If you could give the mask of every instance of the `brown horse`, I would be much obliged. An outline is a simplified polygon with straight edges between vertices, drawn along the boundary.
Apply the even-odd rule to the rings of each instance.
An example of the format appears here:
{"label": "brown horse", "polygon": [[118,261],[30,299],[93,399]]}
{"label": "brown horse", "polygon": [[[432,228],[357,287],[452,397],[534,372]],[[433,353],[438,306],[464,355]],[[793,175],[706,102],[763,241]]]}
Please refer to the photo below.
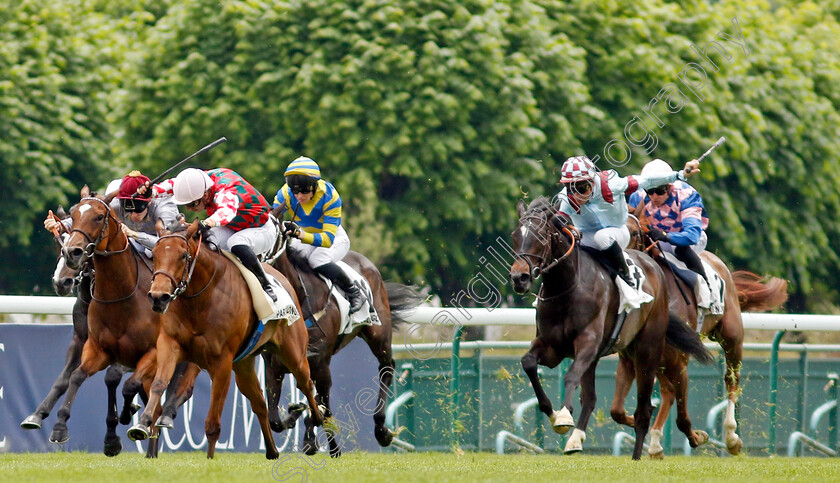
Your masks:
{"label": "brown horse", "polygon": [[[131,439],[144,439],[151,431],[154,411],[179,359],[191,361],[208,371],[212,380],[211,403],[204,427],[208,443],[207,456],[212,459],[221,429],[220,419],[229,387],[231,369],[236,373],[236,383],[242,393],[250,402],[262,430],[268,460],[280,456],[274,442],[268,418],[267,408],[254,367],[255,353],[234,362],[238,352],[258,324],[249,289],[241,273],[234,263],[222,254],[201,244],[197,220],[184,231],[172,232],[165,229],[162,222],[157,222],[160,238],[153,251],[155,271],[148,295],[156,312],[163,315],[163,328],[157,341],[158,365],[148,404],[138,423],[128,431]],[[298,387],[306,396],[310,406],[309,411],[315,425],[323,423],[323,416],[314,398],[314,388],[306,355],[308,337],[304,323],[300,321],[287,325],[282,319],[265,347],[295,375]],[[289,281],[267,265],[265,270],[276,278],[293,298],[299,314],[300,308]]]}
{"label": "brown horse", "polygon": [[[736,431],[735,409],[740,391],[740,372],[744,334],[741,311],[766,311],[778,307],[787,300],[787,281],[774,277],[764,280],[758,275],[745,271],[730,272],[727,266],[713,253],[705,251],[700,255],[724,280],[726,285],[724,297],[725,309],[722,315],[706,315],[700,333],[719,343],[724,353],[726,364],[725,380],[729,401],[724,421],[724,441],[730,454],[737,455],[741,450],[742,442]],[[653,458],[661,458],[663,454],[660,438],[671,407],[675,399],[677,403],[677,426],[687,437],[692,448],[709,441],[706,431],[693,430],[687,409],[688,376],[687,371],[688,355],[672,347],[665,347],[659,377],[662,403],[652,428],[649,454]],[[671,312],[676,314],[696,330],[698,317],[697,303],[694,291],[687,283],[676,275],[654,242],[647,236],[649,221],[645,215],[644,204],[640,203],[626,223],[631,235],[630,248],[648,251],[663,270],[667,281]],[[627,416],[623,406],[625,398],[635,377],[632,367],[621,362],[616,373],[616,392],[611,411],[612,418],[621,424],[634,425],[633,417]]]}
{"label": "brown horse", "polygon": [[[84,261],[92,258],[95,275],[91,281],[93,288],[81,288],[91,294],[87,313],[87,337],[83,346],[80,364],[71,374],[64,403],[59,411],[51,440],[67,439],[67,422],[79,386],[91,375],[115,363],[135,370],[133,379],[142,383],[147,392],[151,384],[156,362],[155,344],[160,326],[159,315],[153,313],[144,294],[150,285],[151,270],[143,256],[133,249],[109,205],[113,196],[105,198],[88,196],[89,192],[83,188],[81,201],[71,211],[73,229],[62,250],[62,255],[69,269],[80,269]],[[199,369],[193,365],[187,372],[178,391],[178,405],[189,398]],[[148,456],[157,457],[157,442],[150,446]]]}
{"label": "brown horse", "polygon": [[[517,228],[513,233],[513,245],[517,258],[509,271],[514,291],[521,294],[528,290],[536,277],[542,276],[542,285],[538,296],[536,337],[522,360],[522,365],[534,389],[541,411],[548,416],[556,432],[564,435],[574,424],[572,400],[577,387],[581,386],[581,413],[572,436],[567,440],[565,451],[569,453],[581,450],[587,424],[595,405],[595,370],[599,357],[616,352],[631,361],[637,375],[636,441],[632,457],[639,460],[652,414],[651,397],[656,371],[665,345],[666,333],[671,336],[669,342],[696,355],[704,351],[698,337],[683,322],[669,316],[665,279],[662,270],[646,255],[637,251],[629,251],[634,264],[642,269],[646,277],[643,289],[655,299],[628,313],[622,325],[618,325],[619,293],[612,276],[590,253],[578,248],[579,234],[566,218],[556,214],[556,209],[543,197],[534,200],[527,208],[522,200],[516,206],[520,217]],[[561,411],[555,411],[539,380],[537,365],[556,367],[565,357],[572,357],[574,361],[565,377],[565,397]],[[611,337],[615,328],[618,332],[616,338]]]}
{"label": "brown horse", "polygon": [[[326,409],[326,416],[330,415],[330,391],[332,383],[330,368],[331,358],[359,335],[367,344],[378,361],[379,389],[373,416],[377,442],[384,447],[390,445],[394,435],[385,425],[386,403],[394,373],[394,361],[391,348],[392,330],[409,312],[423,301],[423,296],[411,287],[394,283],[385,283],[377,267],[368,259],[359,253],[351,251],[343,260],[367,280],[373,295],[372,303],[382,325],[358,326],[345,335],[341,333],[341,315],[334,294],[323,280],[310,267],[308,262],[295,252],[286,249],[288,240],[281,230],[278,240],[280,244],[272,265],[289,280],[302,304],[302,318],[311,324],[309,331],[310,347],[308,357],[317,392],[317,399]],[[289,371],[284,367],[266,359],[266,376],[271,424],[275,432],[291,428],[296,418],[294,412],[282,421],[278,409],[280,390],[284,376]],[[305,419],[306,427],[303,449],[306,454],[313,454],[318,451],[313,425]],[[342,451],[334,433],[328,429],[326,433],[331,457],[339,457]]]}

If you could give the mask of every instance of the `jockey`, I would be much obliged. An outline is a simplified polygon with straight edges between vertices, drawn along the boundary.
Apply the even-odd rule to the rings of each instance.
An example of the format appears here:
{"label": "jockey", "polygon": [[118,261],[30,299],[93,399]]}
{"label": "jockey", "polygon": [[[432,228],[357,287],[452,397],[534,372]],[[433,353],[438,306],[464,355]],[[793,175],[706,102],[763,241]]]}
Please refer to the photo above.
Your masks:
{"label": "jockey", "polygon": [[[154,198],[171,196],[176,205],[185,205],[188,210],[195,211],[205,210],[208,216],[199,222],[207,232],[206,239],[221,248],[229,251],[239,258],[243,265],[255,274],[265,292],[276,302],[278,299],[257,256],[269,250],[277,236],[277,230],[274,223],[269,223],[269,207],[264,197],[250,184],[237,173],[227,168],[219,168],[206,171],[194,168],[187,168],[179,173],[175,178],[166,180],[153,186]],[[142,185],[141,190],[146,191]]]}
{"label": "jockey", "polygon": [[[139,195],[133,197],[138,187],[151,181],[137,170],[131,172],[121,180],[112,181],[106,190],[106,195],[119,190],[110,205],[114,214],[122,223],[121,228],[124,234],[141,245],[144,249],[152,250],[158,239],[155,224],[159,218],[168,226],[175,222],[179,213],[176,205],[169,199],[152,199],[147,195]],[[44,227],[50,231],[59,224],[51,216],[44,220]],[[72,219],[68,218],[63,221],[65,228],[72,229]]]}
{"label": "jockey", "polygon": [[699,163],[695,160],[689,161],[681,171],[656,172],[646,175],[621,177],[613,170],[598,172],[594,164],[585,156],[575,156],[566,160],[562,166],[560,183],[566,185],[558,195],[560,199],[559,214],[571,218],[573,224],[582,234],[581,244],[601,251],[612,264],[618,268],[619,276],[631,287],[635,286],[630,277],[629,270],[624,259],[623,250],[630,242],[630,235],[625,223],[628,217],[628,211],[625,195],[630,194],[639,189],[646,189],[671,183],[678,179],[683,180],[699,171]]}
{"label": "jockey", "polygon": [[[646,189],[644,193],[637,191],[629,199],[630,206],[637,206],[640,202],[644,202],[646,215],[651,224],[649,233],[650,239],[672,245],[674,254],[680,260],[691,270],[699,274],[709,284],[699,254],[705,249],[707,242],[706,229],[709,222],[701,196],[694,188],[684,181],[677,181]],[[658,176],[672,171],[670,165],[664,161],[657,159],[646,164],[641,171],[642,176]]]}
{"label": "jockey", "polygon": [[291,237],[290,248],[301,254],[308,262],[315,272],[329,279],[348,295],[351,314],[357,312],[362,306],[364,302],[360,289],[335,262],[343,259],[350,249],[350,239],[341,224],[342,202],[339,193],[331,183],[321,178],[320,168],[314,160],[301,156],[290,163],[285,172],[286,183],[278,190],[273,203],[276,215],[280,218],[287,209],[293,213],[293,221],[284,221],[283,230],[287,236]]}

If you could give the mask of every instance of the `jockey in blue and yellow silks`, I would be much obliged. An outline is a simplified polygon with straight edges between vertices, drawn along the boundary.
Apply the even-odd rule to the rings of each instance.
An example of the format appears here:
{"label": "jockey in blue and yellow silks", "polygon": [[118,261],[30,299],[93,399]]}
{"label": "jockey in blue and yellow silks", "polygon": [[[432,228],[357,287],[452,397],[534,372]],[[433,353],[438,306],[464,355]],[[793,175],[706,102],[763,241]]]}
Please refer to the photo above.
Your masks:
{"label": "jockey in blue and yellow silks", "polygon": [[285,171],[286,183],[278,190],[273,203],[274,211],[279,217],[288,210],[293,214],[293,220],[284,222],[283,232],[291,238],[289,248],[301,254],[309,263],[313,270],[331,280],[348,295],[351,313],[357,312],[362,306],[364,302],[359,288],[335,262],[343,259],[350,249],[350,240],[345,230],[341,225],[342,203],[339,193],[331,183],[322,179],[318,164],[310,158],[301,156],[294,160]]}
{"label": "jockey in blue and yellow silks", "polygon": [[620,278],[632,287],[628,268],[624,259],[623,250],[630,241],[630,235],[625,223],[628,217],[628,210],[625,196],[633,193],[638,189],[646,189],[684,179],[698,172],[699,163],[695,160],[689,161],[681,171],[658,172],[645,175],[621,177],[613,170],[598,172],[594,164],[585,156],[576,156],[566,160],[562,166],[560,183],[565,186],[558,195],[560,199],[559,213],[569,218],[581,234],[581,244],[601,251],[611,263],[618,268]]}

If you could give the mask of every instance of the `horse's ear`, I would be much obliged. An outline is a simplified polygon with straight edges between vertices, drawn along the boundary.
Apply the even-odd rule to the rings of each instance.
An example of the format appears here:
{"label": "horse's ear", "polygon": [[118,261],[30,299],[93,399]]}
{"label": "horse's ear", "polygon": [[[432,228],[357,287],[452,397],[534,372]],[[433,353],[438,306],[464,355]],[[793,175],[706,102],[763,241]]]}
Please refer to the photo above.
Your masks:
{"label": "horse's ear", "polygon": [[90,190],[88,186],[88,185],[85,184],[81,189],[80,192],[80,196],[81,198],[85,198],[90,196]]}
{"label": "horse's ear", "polygon": [[162,218],[158,218],[155,224],[155,228],[158,235],[159,236],[163,236],[169,233]]}
{"label": "horse's ear", "polygon": [[638,218],[640,217],[644,209],[644,199],[641,199],[634,209],[632,214]]}
{"label": "horse's ear", "polygon": [[522,199],[520,199],[516,206],[517,210],[518,216],[521,217],[525,211],[527,207],[525,201]]}
{"label": "horse's ear", "polygon": [[109,194],[102,200],[107,204],[110,205],[112,201],[118,194],[118,192],[113,192]]}
{"label": "horse's ear", "polygon": [[55,212],[55,213],[60,219],[64,219],[68,216],[63,206],[59,205]]}
{"label": "horse's ear", "polygon": [[191,225],[187,228],[187,230],[186,234],[188,239],[192,238],[197,232],[199,228],[199,220],[195,219]]}

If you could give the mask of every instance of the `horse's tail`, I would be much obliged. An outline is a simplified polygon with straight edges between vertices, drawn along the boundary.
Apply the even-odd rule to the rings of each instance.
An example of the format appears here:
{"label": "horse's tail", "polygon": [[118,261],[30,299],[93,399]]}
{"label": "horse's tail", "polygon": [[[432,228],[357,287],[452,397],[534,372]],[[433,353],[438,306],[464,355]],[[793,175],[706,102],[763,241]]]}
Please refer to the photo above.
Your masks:
{"label": "horse's tail", "polygon": [[784,303],[788,298],[787,289],[788,283],[786,280],[776,277],[762,277],[749,271],[734,271],[732,275],[738,297],[741,310],[745,311],[760,312],[775,309]]}
{"label": "horse's tail", "polygon": [[424,302],[425,298],[424,294],[416,287],[390,282],[385,282],[385,287],[387,294],[390,308],[392,328],[396,328],[399,324],[406,322],[406,319],[414,309]]}
{"label": "horse's tail", "polygon": [[710,364],[714,361],[714,357],[705,347],[700,339],[699,335],[684,321],[678,316],[670,311],[666,335],[666,343],[675,348],[694,357],[700,363],[706,365]]}

